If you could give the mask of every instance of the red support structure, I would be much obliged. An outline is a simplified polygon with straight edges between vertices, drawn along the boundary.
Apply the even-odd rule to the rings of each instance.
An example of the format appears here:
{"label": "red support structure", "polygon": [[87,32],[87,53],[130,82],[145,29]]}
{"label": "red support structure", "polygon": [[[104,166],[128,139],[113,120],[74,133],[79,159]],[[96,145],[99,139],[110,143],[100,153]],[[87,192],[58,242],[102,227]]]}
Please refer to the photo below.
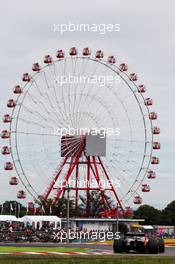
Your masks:
{"label": "red support structure", "polygon": [[79,190],[78,186],[78,182],[79,178],[78,180],[79,168],[79,164],[77,164],[76,169],[76,184],[75,193],[76,197],[75,206],[77,210],[78,206],[78,190]]}
{"label": "red support structure", "polygon": [[59,168],[59,169],[56,174],[54,178],[51,182],[48,189],[46,191],[43,197],[46,201],[47,200],[50,194],[53,189],[53,188],[61,173],[64,166],[65,165],[68,158],[67,156],[63,161],[63,162]]}
{"label": "red support structure", "polygon": [[89,202],[90,198],[90,164],[91,160],[90,162],[90,157],[87,157],[87,201],[86,210],[86,214],[89,215],[90,205],[90,200]]}
{"label": "red support structure", "polygon": [[[69,169],[67,173],[64,177],[63,183],[61,189],[59,186],[57,190],[56,196],[53,200],[53,204],[55,204],[57,202],[58,198],[61,198],[63,192],[68,183],[68,181],[74,169],[77,165],[79,160],[82,153],[83,147],[82,147],[79,152],[75,158],[74,157],[73,157],[69,166]],[[75,159],[75,162],[74,160]]]}
{"label": "red support structure", "polygon": [[100,176],[99,175],[98,168],[97,166],[95,157],[93,155],[93,163],[95,168],[95,172],[96,176],[95,175],[98,184],[99,186],[99,190],[101,193],[102,199],[104,204],[109,208],[111,208],[110,204],[109,204],[105,195],[104,194],[104,190],[101,184]]}
{"label": "red support structure", "polygon": [[123,212],[124,210],[120,200],[119,199],[117,194],[112,184],[110,179],[104,166],[99,156],[98,159],[102,167],[107,179],[108,179],[108,181],[110,184],[113,192],[117,200],[118,204],[118,205],[122,210]]}
{"label": "red support structure", "polygon": [[[52,202],[55,205],[59,199],[64,196],[65,192],[69,189],[75,192],[75,208],[78,208],[79,195],[79,191],[85,191],[87,199],[86,212],[88,216],[90,208],[90,191],[97,191],[101,193],[101,197],[104,204],[106,208],[107,215],[114,215],[114,211],[117,212],[119,208],[123,213],[124,210],[120,200],[114,187],[112,183],[105,167],[100,157],[98,156],[86,156],[85,149],[85,140],[81,141],[79,149],[73,157],[72,153],[71,156],[67,155],[64,159],[61,165],[50,184],[48,189],[43,197],[47,200],[51,194],[52,190],[56,190],[56,194]],[[105,193],[106,191],[113,192],[114,196],[116,199],[116,207],[112,208]],[[101,172],[103,172],[103,177],[108,183],[108,188],[102,186],[101,176]],[[78,174],[83,171],[79,169],[81,165],[85,165],[87,169],[86,168],[84,178],[83,175]],[[74,180],[75,178],[75,184],[73,187],[68,185],[70,180],[73,175],[75,175]],[[80,186],[79,181],[83,180],[86,179],[86,183],[84,187]],[[97,181],[97,186],[91,186],[91,182],[93,178]],[[62,186],[56,186],[61,178]],[[65,172],[63,176],[63,168]]]}

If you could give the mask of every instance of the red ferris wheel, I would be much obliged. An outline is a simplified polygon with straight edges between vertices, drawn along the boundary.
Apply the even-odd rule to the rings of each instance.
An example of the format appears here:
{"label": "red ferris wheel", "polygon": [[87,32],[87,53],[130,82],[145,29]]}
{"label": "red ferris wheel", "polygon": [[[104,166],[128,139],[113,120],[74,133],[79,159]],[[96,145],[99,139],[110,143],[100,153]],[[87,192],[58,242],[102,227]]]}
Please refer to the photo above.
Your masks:
{"label": "red ferris wheel", "polygon": [[[58,50],[55,59],[49,54],[44,57],[44,66],[35,61],[32,68],[34,74],[24,73],[22,77],[22,82],[14,87],[14,97],[8,100],[7,105],[8,110],[5,114],[3,120],[5,127],[0,136],[5,141],[1,153],[7,157],[4,168],[10,176],[9,183],[17,192],[17,197],[24,200],[27,196],[35,200],[52,198],[54,204],[69,191],[75,199],[75,206],[78,207],[80,194],[87,197],[87,207],[90,194],[94,191],[100,192],[107,211],[103,214],[107,216],[118,210],[125,213],[129,211],[131,202],[135,204],[141,204],[145,193],[150,192],[150,182],[157,177],[153,167],[160,163],[155,151],[160,150],[160,144],[155,137],[160,133],[160,129],[156,126],[157,114],[152,109],[153,101],[147,94],[145,85],[139,83],[137,73],[128,73],[128,64],[119,62],[115,56],[110,56],[105,59],[103,51],[99,50],[92,56],[90,48],[84,48],[82,54],[78,55],[78,50],[73,46],[66,57],[64,50]],[[22,184],[24,189],[18,189],[19,180]],[[108,196],[113,200],[113,207],[108,201]]]}

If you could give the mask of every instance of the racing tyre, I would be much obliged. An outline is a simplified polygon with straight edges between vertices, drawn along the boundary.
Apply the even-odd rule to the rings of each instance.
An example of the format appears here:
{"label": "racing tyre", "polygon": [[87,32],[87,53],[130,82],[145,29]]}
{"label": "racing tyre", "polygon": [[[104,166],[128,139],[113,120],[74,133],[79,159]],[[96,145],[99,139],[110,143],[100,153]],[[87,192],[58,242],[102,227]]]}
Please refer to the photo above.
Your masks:
{"label": "racing tyre", "polygon": [[164,253],[165,251],[165,247],[164,240],[161,238],[159,238],[159,253]]}
{"label": "racing tyre", "polygon": [[114,253],[123,253],[124,251],[124,240],[120,238],[121,239],[118,239],[114,240],[113,247],[113,249]]}
{"label": "racing tyre", "polygon": [[153,238],[151,238],[148,243],[148,254],[158,254],[159,252],[159,241],[157,239]]}

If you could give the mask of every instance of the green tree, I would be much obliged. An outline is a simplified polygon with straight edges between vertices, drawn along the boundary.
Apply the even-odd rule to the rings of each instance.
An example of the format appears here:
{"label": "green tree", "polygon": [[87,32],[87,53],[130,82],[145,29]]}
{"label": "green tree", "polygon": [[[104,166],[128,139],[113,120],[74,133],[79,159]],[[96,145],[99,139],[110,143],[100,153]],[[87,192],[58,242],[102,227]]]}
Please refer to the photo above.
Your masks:
{"label": "green tree", "polygon": [[[91,191],[93,192],[89,193],[89,197],[88,198],[80,195],[79,197],[81,202],[79,206],[80,211],[82,211],[82,215],[90,216],[92,217],[96,216],[96,217],[100,215],[101,213],[105,211],[107,207],[106,203],[108,203],[112,208],[112,203],[111,199],[107,196],[106,197],[105,193],[101,193],[96,191]],[[104,199],[106,201],[107,199],[107,202],[104,203]]]}
{"label": "green tree", "polygon": [[[35,202],[39,205],[37,212],[37,214],[54,215],[61,217],[66,217],[67,213],[67,199],[65,198],[64,197],[57,200],[56,204],[52,204],[52,199],[43,200],[41,196],[40,196],[38,201]],[[69,202],[69,206],[70,212],[69,210],[70,217],[75,216],[75,208],[74,201],[70,199]]]}
{"label": "green tree", "polygon": [[160,221],[161,217],[161,211],[151,206],[147,205],[143,205],[139,207],[134,213],[134,218],[146,219],[145,220],[145,224],[159,224],[161,220]]}
{"label": "green tree", "polygon": [[21,217],[25,215],[26,214],[26,210],[27,210],[25,206],[24,206],[20,203],[16,201],[5,201],[2,205],[1,203],[0,209],[2,214],[5,215],[11,215],[9,214]]}
{"label": "green tree", "polygon": [[162,221],[161,219],[162,224],[173,225],[175,226],[175,200],[173,201],[166,206],[165,209],[162,210]]}

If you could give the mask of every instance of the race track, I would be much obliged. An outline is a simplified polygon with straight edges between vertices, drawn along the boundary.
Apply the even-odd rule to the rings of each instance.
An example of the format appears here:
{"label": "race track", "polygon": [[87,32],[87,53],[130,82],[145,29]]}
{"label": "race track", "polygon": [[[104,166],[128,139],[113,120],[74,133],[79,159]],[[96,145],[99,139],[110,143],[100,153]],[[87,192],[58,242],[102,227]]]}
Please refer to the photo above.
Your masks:
{"label": "race track", "polygon": [[[64,243],[57,243],[59,244],[53,243],[0,243],[0,246],[2,250],[3,246],[11,246],[16,247],[14,246],[21,247],[50,247],[54,248],[61,247],[68,247],[73,248],[71,247],[82,248],[87,248],[92,250],[92,252],[97,252],[103,254],[103,252],[108,252],[112,254],[113,254],[112,245],[104,244],[86,243],[68,243],[70,244]],[[166,256],[175,256],[175,247],[171,247],[167,246],[165,252],[157,255]],[[126,255],[135,256],[148,256],[148,254],[141,254],[133,252],[130,253]],[[118,255],[122,255],[120,254],[115,254]],[[151,256],[150,253],[149,256]],[[155,256],[154,254],[153,256]]]}

